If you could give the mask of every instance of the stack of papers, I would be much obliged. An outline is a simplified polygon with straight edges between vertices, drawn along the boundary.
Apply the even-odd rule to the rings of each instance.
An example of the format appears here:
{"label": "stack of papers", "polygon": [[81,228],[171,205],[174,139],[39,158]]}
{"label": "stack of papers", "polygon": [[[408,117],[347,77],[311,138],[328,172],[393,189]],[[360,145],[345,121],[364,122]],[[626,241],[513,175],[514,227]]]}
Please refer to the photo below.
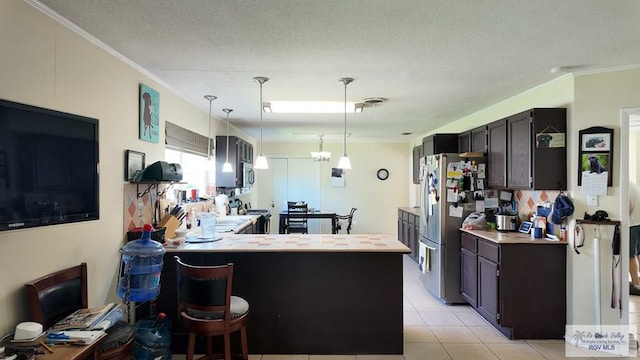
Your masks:
{"label": "stack of papers", "polygon": [[112,319],[114,314],[119,311],[119,304],[111,303],[102,306],[91,308],[80,309],[69,315],[55,324],[50,329],[50,331],[75,330],[86,330],[103,329],[103,321],[106,319]]}
{"label": "stack of papers", "polygon": [[92,343],[102,336],[105,332],[101,330],[89,330],[85,331],[81,330],[65,330],[67,331],[51,332],[47,333],[47,343],[53,343],[51,344],[62,343],[72,343],[76,344],[87,345]]}

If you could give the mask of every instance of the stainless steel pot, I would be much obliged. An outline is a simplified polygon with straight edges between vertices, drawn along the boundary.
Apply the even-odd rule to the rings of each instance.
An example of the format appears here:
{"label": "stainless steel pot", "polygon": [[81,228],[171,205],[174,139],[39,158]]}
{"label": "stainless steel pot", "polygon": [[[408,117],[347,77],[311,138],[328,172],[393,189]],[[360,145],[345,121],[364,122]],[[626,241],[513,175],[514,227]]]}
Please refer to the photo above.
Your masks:
{"label": "stainless steel pot", "polygon": [[516,215],[497,215],[495,216],[496,220],[496,229],[500,231],[515,231],[517,230],[517,226],[518,218]]}

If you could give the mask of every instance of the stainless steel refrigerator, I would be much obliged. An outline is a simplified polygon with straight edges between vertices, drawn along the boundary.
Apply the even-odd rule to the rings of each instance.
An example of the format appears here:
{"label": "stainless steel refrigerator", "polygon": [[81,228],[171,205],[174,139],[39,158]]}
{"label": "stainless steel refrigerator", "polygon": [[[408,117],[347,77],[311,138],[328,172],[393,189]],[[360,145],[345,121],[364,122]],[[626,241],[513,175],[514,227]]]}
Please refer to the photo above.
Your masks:
{"label": "stainless steel refrigerator", "polygon": [[421,272],[420,279],[429,292],[447,304],[465,303],[460,290],[460,229],[465,218],[472,212],[483,209],[477,206],[476,201],[483,199],[486,169],[486,157],[461,157],[457,154],[437,154],[424,157],[421,163],[420,196],[420,245],[418,261]]}

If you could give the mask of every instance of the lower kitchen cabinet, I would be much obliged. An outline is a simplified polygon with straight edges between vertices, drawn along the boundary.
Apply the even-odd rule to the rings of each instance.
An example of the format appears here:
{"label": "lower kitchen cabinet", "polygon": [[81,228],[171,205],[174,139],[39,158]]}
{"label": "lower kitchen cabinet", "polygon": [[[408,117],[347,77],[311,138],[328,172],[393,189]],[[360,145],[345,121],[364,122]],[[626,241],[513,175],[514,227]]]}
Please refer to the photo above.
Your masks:
{"label": "lower kitchen cabinet", "polygon": [[410,257],[416,261],[418,260],[419,240],[420,218],[416,213],[407,210],[399,209],[398,212],[398,239],[405,245],[411,249]]}
{"label": "lower kitchen cabinet", "polygon": [[463,297],[472,307],[479,314],[510,339],[562,339],[565,333],[566,315],[566,244],[561,243],[537,244],[520,242],[514,243],[500,243],[462,231],[461,236],[461,292]]}

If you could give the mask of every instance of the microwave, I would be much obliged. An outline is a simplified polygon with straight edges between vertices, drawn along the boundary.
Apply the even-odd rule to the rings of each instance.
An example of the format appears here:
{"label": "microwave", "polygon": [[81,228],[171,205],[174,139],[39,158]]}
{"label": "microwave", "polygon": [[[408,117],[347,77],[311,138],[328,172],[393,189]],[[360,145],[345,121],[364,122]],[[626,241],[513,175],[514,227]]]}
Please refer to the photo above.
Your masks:
{"label": "microwave", "polygon": [[253,186],[254,184],[255,178],[252,164],[250,163],[242,163],[242,168],[243,174],[242,181],[243,183],[242,187],[244,188],[248,188]]}

